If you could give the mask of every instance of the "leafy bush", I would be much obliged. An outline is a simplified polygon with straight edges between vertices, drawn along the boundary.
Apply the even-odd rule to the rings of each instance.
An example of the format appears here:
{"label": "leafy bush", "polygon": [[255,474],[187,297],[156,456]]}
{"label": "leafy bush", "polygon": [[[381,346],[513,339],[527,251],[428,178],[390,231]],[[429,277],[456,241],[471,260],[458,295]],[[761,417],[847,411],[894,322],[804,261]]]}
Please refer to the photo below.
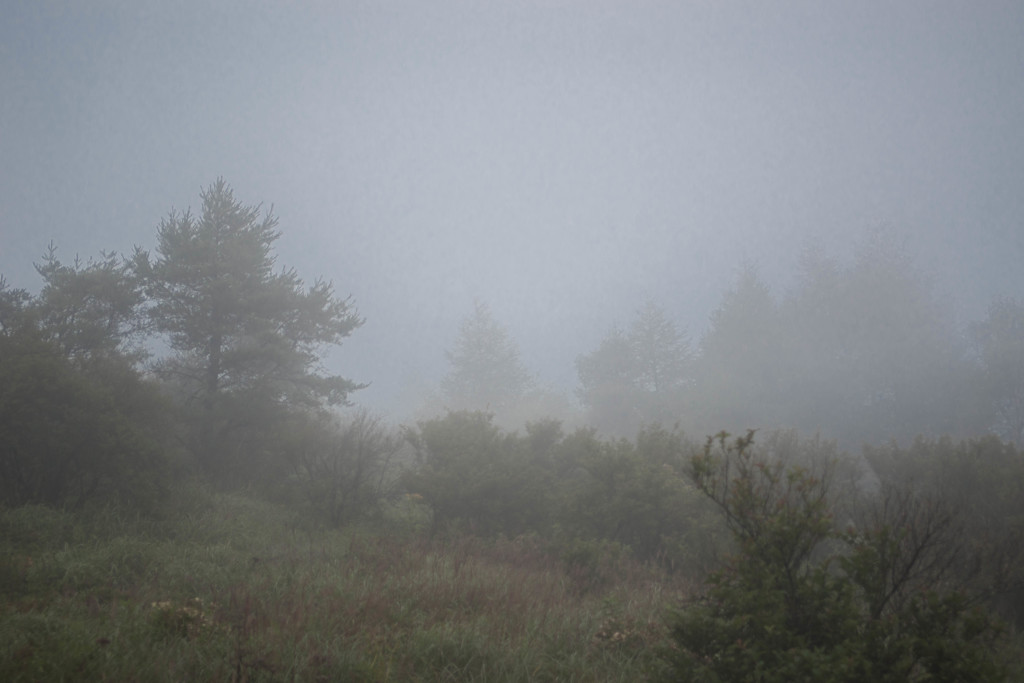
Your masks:
{"label": "leafy bush", "polygon": [[39,504],[78,507],[97,496],[114,496],[132,501],[139,506],[151,507],[161,491],[159,480],[165,467],[157,436],[162,429],[161,402],[153,388],[143,382],[135,371],[116,359],[97,359],[83,366],[68,359],[57,346],[27,328],[8,335],[0,335],[0,502],[9,505]]}
{"label": "leafy bush", "polygon": [[1019,449],[992,436],[957,442],[949,438],[931,439],[919,438],[906,448],[892,443],[886,447],[865,447],[865,455],[878,475],[883,491],[906,490],[921,498],[941,504],[955,521],[959,542],[959,555],[947,559],[949,580],[988,597],[988,604],[1005,618],[1012,619],[1018,627],[1024,626],[1024,457]]}
{"label": "leafy bush", "polygon": [[318,418],[302,414],[294,416],[289,428],[283,436],[281,449],[292,465],[294,476],[303,497],[316,516],[323,518],[333,527],[378,515],[382,505],[395,492],[402,441],[381,419],[365,411],[359,411],[346,420],[327,417]]}
{"label": "leafy bush", "polygon": [[448,413],[445,417],[420,422],[415,430],[408,430],[407,437],[415,449],[416,468],[405,477],[406,490],[422,497],[422,501],[432,509],[434,530],[438,531],[451,524],[459,525],[476,534],[503,534],[509,537],[544,529],[550,521],[550,484],[545,470],[526,441],[514,434],[505,434],[492,423],[492,416],[488,413],[461,411]]}
{"label": "leafy bush", "polygon": [[[878,527],[838,531],[832,517],[832,471],[816,472],[755,456],[752,432],[731,442],[725,432],[708,441],[703,453],[692,458],[692,476],[698,488],[720,508],[739,548],[726,566],[710,575],[708,593],[698,602],[674,611],[668,622],[675,647],[665,652],[676,680],[689,681],[999,681],[1005,678],[991,650],[999,627],[989,615],[972,605],[963,593],[947,589],[940,574],[930,573],[934,544],[946,528],[938,509],[917,505],[917,515],[878,515]],[[840,543],[843,551],[820,553]]]}
{"label": "leafy bush", "polygon": [[592,431],[582,430],[566,438],[561,447],[562,463],[569,468],[560,521],[565,529],[582,538],[607,540],[629,547],[636,558],[645,561],[658,560],[670,567],[691,569],[704,563],[713,550],[706,502],[683,477],[682,468],[685,454],[690,448],[680,433],[650,425],[638,433],[635,443],[623,439],[608,441],[598,439]]}

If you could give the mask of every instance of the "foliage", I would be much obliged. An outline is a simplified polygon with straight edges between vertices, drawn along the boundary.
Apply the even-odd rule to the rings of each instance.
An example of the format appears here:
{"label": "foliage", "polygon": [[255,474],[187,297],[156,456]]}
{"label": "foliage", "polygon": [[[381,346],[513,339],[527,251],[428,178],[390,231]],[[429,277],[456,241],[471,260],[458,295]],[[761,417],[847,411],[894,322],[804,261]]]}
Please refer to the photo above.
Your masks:
{"label": "foliage", "polygon": [[38,503],[78,507],[95,497],[116,496],[150,509],[159,497],[165,462],[159,444],[166,432],[165,405],[154,386],[141,377],[133,365],[141,356],[136,344],[141,296],[125,265],[112,256],[84,265],[77,261],[70,266],[59,263],[52,244],[38,269],[46,284],[36,298],[21,290],[10,290],[0,278],[0,501],[9,504]]}
{"label": "foliage", "polygon": [[25,325],[25,318],[28,314],[28,305],[32,298],[29,292],[23,289],[12,289],[4,276],[0,274],[0,335],[6,336]]}
{"label": "foliage", "polygon": [[668,566],[692,568],[702,562],[710,551],[707,541],[697,533],[705,522],[708,513],[702,501],[681,475],[683,457],[688,447],[681,433],[650,425],[639,433],[635,442],[621,440],[601,441],[592,432],[581,431],[567,439],[562,448],[563,466],[571,466],[577,475],[569,480],[559,519],[564,529],[583,539],[608,540],[628,547],[638,559],[645,561],[659,560]]}
{"label": "foliage", "polygon": [[158,227],[157,259],[151,263],[149,254],[138,249],[133,260],[137,272],[145,283],[151,321],[155,330],[166,335],[174,355],[155,366],[160,377],[174,381],[193,406],[196,421],[193,446],[207,472],[221,476],[244,473],[236,437],[239,432],[258,432],[269,416],[281,416],[284,405],[315,407],[327,403],[343,403],[360,385],[341,377],[322,374],[320,352],[325,347],[338,344],[362,323],[347,299],[336,299],[331,283],[319,279],[308,289],[292,268],[274,272],[273,243],[278,239],[277,219],[269,213],[260,219],[260,206],[242,206],[221,178],[202,193],[203,209],[200,217],[172,212]]}
{"label": "foliage", "polygon": [[132,369],[116,363],[93,366],[89,372],[76,368],[53,343],[41,339],[32,330],[0,337],[0,502],[17,505],[28,503],[79,506],[97,495],[117,495],[144,505],[152,502],[163,463],[157,442],[162,404],[151,387],[143,383]]}
{"label": "foliage", "polygon": [[[934,543],[945,527],[944,519],[918,508],[919,515],[880,515],[878,527],[837,531],[830,510],[832,476],[757,458],[752,448],[753,432],[731,441],[724,432],[708,440],[704,452],[691,460],[694,483],[721,509],[740,549],[724,568],[712,574],[705,599],[673,613],[669,622],[675,647],[665,651],[676,680],[711,681],[757,680],[762,681],[1002,681],[1005,675],[992,652],[998,626],[985,612],[971,606],[964,593],[947,590],[939,574],[931,573]],[[845,546],[845,553],[827,546],[838,542]]]}
{"label": "foliage", "polygon": [[532,387],[532,379],[522,364],[518,348],[506,329],[494,319],[489,309],[484,303],[476,301],[473,312],[462,322],[453,347],[445,353],[450,367],[442,382],[442,389],[450,409],[484,411],[500,413],[514,407]]}
{"label": "foliage", "polygon": [[[921,500],[944,511],[956,543],[943,538],[940,548],[957,548],[958,554],[943,560],[946,570],[946,580],[954,585],[963,586],[983,597],[991,608],[1019,626],[1024,623],[1024,459],[1019,449],[992,436],[958,442],[946,437],[935,439],[919,438],[905,448],[895,445],[865,448],[865,457],[878,475],[883,491],[900,492],[889,507],[910,508],[901,512],[901,516],[914,516]],[[914,493],[914,501],[904,502],[905,490]]]}
{"label": "foliage", "polygon": [[708,505],[682,477],[683,456],[689,446],[681,433],[651,425],[640,432],[635,441],[599,439],[593,430],[581,429],[566,436],[556,420],[528,424],[524,434],[503,432],[486,413],[453,412],[442,418],[422,422],[407,434],[416,454],[413,466],[404,476],[405,489],[432,510],[435,532],[452,526],[484,537],[538,533],[550,538],[563,556],[587,573],[602,562],[597,558],[579,559],[617,547],[639,560],[656,562],[673,570],[693,570],[707,565],[714,553],[718,526],[711,517]]}
{"label": "foliage", "polygon": [[[462,525],[472,532],[486,535],[500,533],[513,537],[528,531],[542,530],[550,521],[550,484],[542,464],[543,454],[531,449],[516,434],[505,434],[493,424],[491,414],[464,411],[448,413],[445,417],[419,422],[416,429],[407,430],[407,437],[415,450],[417,467],[405,477],[405,486],[409,492],[419,495],[432,510],[435,532],[453,523]],[[537,436],[533,436],[533,446],[544,441]]]}
{"label": "foliage", "polygon": [[362,409],[346,419],[302,413],[294,416],[281,438],[281,448],[286,459],[291,462],[296,480],[313,513],[335,527],[379,515],[383,505],[392,495],[396,485],[402,441],[379,418]]}
{"label": "foliage", "polygon": [[33,305],[38,326],[66,357],[81,363],[95,358],[118,356],[136,361],[145,356],[140,343],[145,326],[140,311],[144,300],[141,286],[130,265],[114,254],[102,253],[100,258],[83,264],[77,257],[71,265],[61,263],[56,256],[56,246],[50,244],[42,262],[35,267],[45,283]]}

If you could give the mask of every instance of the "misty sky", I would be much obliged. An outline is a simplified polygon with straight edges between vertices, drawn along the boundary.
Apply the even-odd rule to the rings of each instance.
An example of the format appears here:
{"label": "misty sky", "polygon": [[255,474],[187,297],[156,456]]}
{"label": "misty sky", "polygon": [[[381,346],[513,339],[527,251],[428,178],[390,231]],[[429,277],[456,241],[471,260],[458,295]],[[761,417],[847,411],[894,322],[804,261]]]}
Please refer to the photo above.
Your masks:
{"label": "misty sky", "polygon": [[977,318],[995,294],[1024,297],[1024,4],[1017,2],[671,2],[568,0],[469,2],[46,2],[0,4],[0,270],[12,285],[39,289],[32,265],[52,238],[64,259],[155,245],[155,229],[171,209],[200,208],[199,190],[223,175],[243,202],[273,204],[283,235],[277,244],[280,265],[294,266],[308,282],[321,274],[354,299],[367,322],[331,360],[331,369],[373,386],[352,398],[382,408],[412,384],[436,382],[444,368],[444,352],[476,298],[486,302],[523,348],[524,361],[544,382],[573,388],[575,356],[591,351],[612,324],[625,324],[647,297],[664,307],[696,340],[742,261],[754,261],[777,293],[784,293],[800,247],[812,241],[842,256],[866,229],[884,225],[901,239],[961,317]]}

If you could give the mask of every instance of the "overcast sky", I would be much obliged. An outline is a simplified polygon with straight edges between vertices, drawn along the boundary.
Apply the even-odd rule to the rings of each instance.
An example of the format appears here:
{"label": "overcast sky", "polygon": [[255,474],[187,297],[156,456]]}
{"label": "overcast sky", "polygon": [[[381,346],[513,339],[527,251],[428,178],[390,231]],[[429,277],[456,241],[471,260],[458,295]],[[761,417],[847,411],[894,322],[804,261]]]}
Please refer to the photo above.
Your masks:
{"label": "overcast sky", "polygon": [[14,286],[39,287],[32,265],[52,238],[65,258],[154,246],[157,224],[173,208],[200,207],[199,190],[223,175],[242,202],[272,204],[280,220],[279,260],[311,281],[321,274],[354,298],[367,322],[332,359],[332,370],[374,385],[353,398],[383,408],[411,383],[436,381],[459,322],[480,298],[506,324],[541,381],[572,388],[576,355],[591,351],[612,324],[625,324],[647,297],[662,305],[696,340],[743,259],[754,261],[778,294],[784,292],[800,247],[812,240],[841,256],[868,227],[888,226],[964,317],[978,317],[995,294],[1024,297],[1024,2],[646,2],[642,0],[227,2],[59,2],[6,0],[0,8],[0,270]]}

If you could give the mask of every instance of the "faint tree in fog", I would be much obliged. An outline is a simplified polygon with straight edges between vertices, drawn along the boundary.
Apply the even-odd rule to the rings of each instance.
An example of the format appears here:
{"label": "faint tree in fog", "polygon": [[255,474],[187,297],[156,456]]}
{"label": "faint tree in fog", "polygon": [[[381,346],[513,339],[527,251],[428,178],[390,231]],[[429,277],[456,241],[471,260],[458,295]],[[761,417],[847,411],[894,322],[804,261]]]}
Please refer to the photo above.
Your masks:
{"label": "faint tree in fog", "polygon": [[820,429],[843,440],[848,446],[858,442],[877,442],[893,438],[910,439],[919,434],[960,434],[970,429],[968,421],[970,397],[964,385],[968,369],[954,326],[923,273],[916,269],[908,252],[882,231],[869,232],[861,242],[850,266],[841,269],[835,261],[814,252],[804,252],[800,284],[786,302],[784,313],[787,388],[785,402],[795,415],[792,423],[805,429]]}
{"label": "faint tree in fog", "polygon": [[683,393],[692,381],[693,354],[686,334],[670,321],[660,307],[650,301],[637,311],[628,332],[616,328],[609,332],[595,351],[579,357],[576,362],[579,384],[577,394],[589,413],[590,422],[605,432],[624,436],[631,435],[644,423],[676,420],[683,401]]}
{"label": "faint tree in fog", "polygon": [[277,220],[269,211],[261,219],[259,206],[242,206],[222,178],[202,192],[202,215],[172,212],[158,227],[157,259],[151,264],[149,254],[138,249],[133,262],[144,279],[151,304],[149,315],[156,330],[165,334],[174,353],[155,367],[160,375],[178,384],[197,410],[198,438],[195,448],[203,466],[221,475],[238,466],[234,453],[242,449],[225,441],[234,432],[266,427],[269,419],[286,407],[344,403],[359,385],[344,377],[324,375],[320,363],[322,349],[339,343],[363,323],[347,299],[337,299],[330,283],[319,279],[308,288],[293,269],[274,270],[273,243],[278,239]]}
{"label": "faint tree in fog", "polygon": [[735,430],[778,424],[777,413],[781,377],[779,373],[779,327],[778,304],[752,264],[746,264],[711,316],[709,327],[701,340],[697,376],[696,397],[704,427],[709,430],[727,428]]}
{"label": "faint tree in fog", "polygon": [[985,319],[971,328],[973,340],[983,367],[983,392],[991,403],[995,419],[994,430],[999,436],[1015,443],[1019,446],[1024,445],[1024,304],[1012,298],[999,298],[990,305]]}
{"label": "faint tree in fog", "polygon": [[665,396],[677,392],[690,382],[693,356],[687,336],[667,318],[663,309],[649,301],[637,313],[633,324],[630,329],[629,339],[636,366],[639,389],[657,396]]}
{"label": "faint tree in fog", "polygon": [[714,314],[701,344],[696,405],[703,409],[703,428],[796,427],[806,433],[820,432],[841,442],[844,448],[859,448],[861,443],[943,434],[965,435],[977,430],[977,401],[970,382],[971,372],[956,330],[923,274],[916,269],[906,251],[881,232],[871,232],[863,239],[852,262],[847,266],[811,247],[801,254],[796,287],[778,304],[752,268],[746,268]]}
{"label": "faint tree in fog", "polygon": [[506,328],[495,320],[485,303],[475,302],[473,311],[461,324],[454,345],[444,353],[449,363],[449,371],[442,380],[442,391],[451,409],[462,409],[492,411],[504,411],[514,406],[532,388],[533,380],[521,362],[519,349]]}
{"label": "faint tree in fog", "polygon": [[621,329],[613,328],[593,352],[577,357],[576,364],[579,386],[576,393],[586,410],[589,422],[607,433],[624,436],[635,430],[641,420],[637,417],[638,409],[635,400],[635,364],[629,339]]}

